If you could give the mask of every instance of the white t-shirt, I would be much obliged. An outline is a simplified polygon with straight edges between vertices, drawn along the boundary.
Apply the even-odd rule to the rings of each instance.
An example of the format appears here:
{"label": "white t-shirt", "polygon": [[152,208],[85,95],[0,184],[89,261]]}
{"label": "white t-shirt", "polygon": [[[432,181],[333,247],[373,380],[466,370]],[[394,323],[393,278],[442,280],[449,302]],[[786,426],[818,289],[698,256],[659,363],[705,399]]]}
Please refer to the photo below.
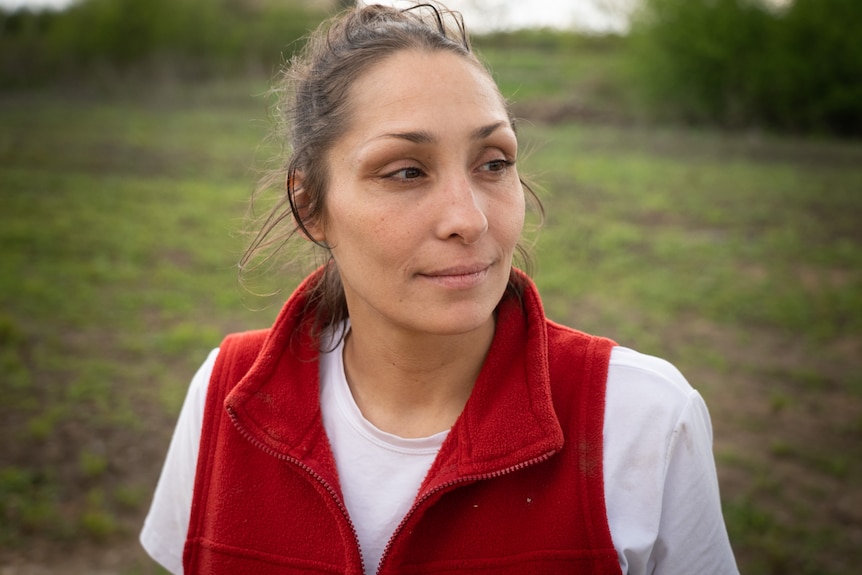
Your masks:
{"label": "white t-shirt", "polygon": [[[614,347],[610,358],[604,425],[604,479],[607,513],[611,535],[624,575],[738,574],[722,517],[713,455],[711,422],[704,401],[671,363],[621,347]],[[353,399],[344,375],[341,347],[321,355],[321,402],[324,424],[332,445],[345,502],[358,534],[368,575],[374,573],[386,543],[409,507],[448,432],[421,439],[405,439],[383,432],[364,419]],[[182,554],[187,533],[207,387],[218,349],[212,351],[192,380],[140,538],[142,544],[151,557],[175,575],[182,574]]]}

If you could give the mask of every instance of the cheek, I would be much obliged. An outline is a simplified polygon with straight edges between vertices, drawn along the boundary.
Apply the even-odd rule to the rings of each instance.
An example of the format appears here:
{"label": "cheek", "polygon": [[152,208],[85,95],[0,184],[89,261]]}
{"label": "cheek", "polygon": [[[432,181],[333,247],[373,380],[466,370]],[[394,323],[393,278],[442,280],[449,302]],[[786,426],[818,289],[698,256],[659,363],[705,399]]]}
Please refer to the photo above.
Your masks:
{"label": "cheek", "polygon": [[385,213],[357,204],[340,204],[333,202],[330,207],[328,218],[327,237],[333,247],[333,255],[347,265],[355,264],[361,267],[368,265],[372,260],[379,262],[388,258],[394,247],[403,243],[403,238],[399,237],[398,219],[391,214]]}
{"label": "cheek", "polygon": [[374,224],[374,220],[370,217],[363,205],[344,191],[346,186],[342,182],[334,181],[331,190],[327,195],[327,199],[324,219],[327,242],[333,246],[342,249],[352,249],[356,244],[364,241],[362,234],[363,230],[369,230]]}
{"label": "cheek", "polygon": [[523,231],[525,219],[525,210],[526,204],[523,192],[520,189],[510,197],[509,201],[498,203],[495,207],[496,212],[495,217],[499,231],[501,240],[512,247],[520,240]]}

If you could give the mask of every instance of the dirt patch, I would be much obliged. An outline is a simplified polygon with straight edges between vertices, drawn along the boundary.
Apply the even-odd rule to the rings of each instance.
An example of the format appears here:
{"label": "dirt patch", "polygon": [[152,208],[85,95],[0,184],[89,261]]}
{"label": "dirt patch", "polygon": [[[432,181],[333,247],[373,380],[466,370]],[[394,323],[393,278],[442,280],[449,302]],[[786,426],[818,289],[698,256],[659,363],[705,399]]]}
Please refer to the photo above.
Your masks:
{"label": "dirt patch", "polygon": [[[723,500],[732,511],[726,514],[731,534],[746,542],[735,547],[741,562],[751,565],[761,561],[769,572],[802,565],[817,572],[848,572],[862,542],[862,468],[862,397],[847,382],[860,368],[859,340],[832,346],[828,355],[812,353],[811,345],[797,335],[761,329],[745,333],[694,322],[677,333],[680,358],[692,348],[681,343],[690,337],[725,359],[719,368],[701,366],[687,374],[694,385],[702,388],[710,409],[715,431],[715,448]],[[773,543],[783,540],[784,550]],[[787,548],[796,549],[789,557]]]}

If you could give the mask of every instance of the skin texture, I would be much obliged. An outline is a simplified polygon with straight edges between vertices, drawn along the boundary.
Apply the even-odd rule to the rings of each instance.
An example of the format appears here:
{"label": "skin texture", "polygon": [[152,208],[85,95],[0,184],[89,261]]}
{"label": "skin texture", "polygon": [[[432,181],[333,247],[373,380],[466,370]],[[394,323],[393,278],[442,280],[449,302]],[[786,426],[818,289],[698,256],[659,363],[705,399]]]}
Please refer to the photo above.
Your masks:
{"label": "skin texture", "polygon": [[478,66],[452,53],[402,51],[376,64],[351,87],[351,124],[327,155],[330,178],[324,221],[314,223],[310,230],[317,240],[328,242],[343,282],[352,328],[345,345],[345,368],[353,394],[365,417],[386,431],[405,436],[425,435],[451,427],[466,402],[494,334],[494,309],[505,291],[515,247],[524,223],[524,195],[514,163],[518,144],[505,107],[493,81]]}

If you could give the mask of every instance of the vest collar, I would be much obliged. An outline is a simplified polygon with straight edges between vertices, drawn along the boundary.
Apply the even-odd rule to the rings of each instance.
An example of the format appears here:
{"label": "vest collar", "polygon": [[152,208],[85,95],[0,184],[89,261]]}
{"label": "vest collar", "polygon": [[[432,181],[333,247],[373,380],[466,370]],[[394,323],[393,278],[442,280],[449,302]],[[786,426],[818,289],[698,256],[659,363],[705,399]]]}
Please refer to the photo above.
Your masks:
{"label": "vest collar", "polygon": [[[551,455],[563,446],[563,433],[552,405],[548,361],[546,319],[535,285],[522,272],[514,270],[524,289],[520,299],[508,293],[498,305],[495,336],[471,396],[446,440],[426,482],[427,488],[469,476],[491,475]],[[241,431],[275,455],[297,460],[313,468],[332,484],[337,485],[337,477],[323,427],[319,401],[319,344],[309,335],[313,313],[309,311],[309,293],[321,273],[319,269],[303,282],[285,304],[252,367],[226,398],[225,404]]]}

